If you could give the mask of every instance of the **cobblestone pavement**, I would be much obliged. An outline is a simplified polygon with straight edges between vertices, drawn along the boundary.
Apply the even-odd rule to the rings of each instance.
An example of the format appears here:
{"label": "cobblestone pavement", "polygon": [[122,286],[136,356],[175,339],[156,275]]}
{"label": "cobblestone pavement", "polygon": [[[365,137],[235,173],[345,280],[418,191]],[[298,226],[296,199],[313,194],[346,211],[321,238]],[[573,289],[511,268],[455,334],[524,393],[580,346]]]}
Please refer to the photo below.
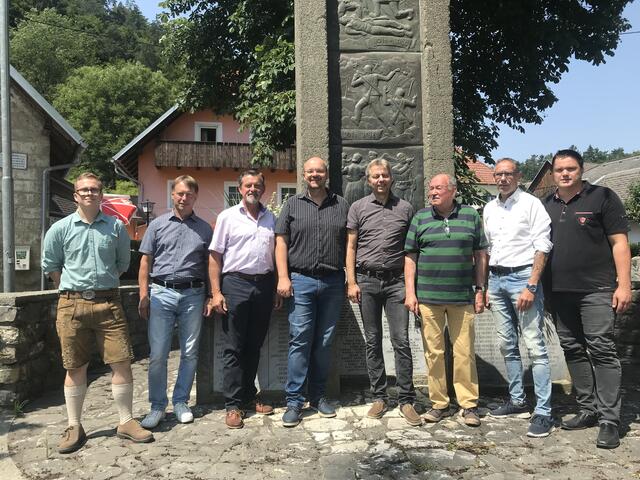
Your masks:
{"label": "cobblestone pavement", "polygon": [[[89,436],[86,446],[74,454],[60,456],[55,449],[66,423],[62,391],[53,392],[46,398],[34,402],[25,409],[25,415],[14,420],[8,434],[9,453],[24,478],[31,479],[173,479],[408,479],[442,480],[447,479],[570,479],[575,480],[640,478],[640,391],[637,385],[625,385],[622,445],[612,452],[595,448],[596,428],[570,433],[559,429],[546,439],[526,438],[527,420],[483,418],[482,427],[465,427],[457,416],[420,427],[409,427],[394,408],[379,421],[366,418],[368,395],[362,392],[345,393],[341,398],[337,418],[325,419],[307,410],[303,422],[297,428],[285,429],[280,421],[283,408],[278,408],[272,417],[249,416],[242,430],[228,430],[224,425],[224,412],[220,405],[194,407],[195,423],[186,425],[178,424],[172,414],[155,431],[155,443],[133,444],[117,438],[114,431],[118,418],[111,398],[110,376],[105,373],[95,377],[90,386],[83,415],[83,424]],[[146,383],[147,360],[133,365],[136,381],[134,413],[141,418],[148,409]],[[554,396],[554,413],[559,417],[576,412],[571,400],[560,393]],[[501,399],[484,396],[481,400],[481,415]],[[178,356],[173,352],[170,361],[170,380],[175,377]],[[422,394],[418,400],[428,403]]]}

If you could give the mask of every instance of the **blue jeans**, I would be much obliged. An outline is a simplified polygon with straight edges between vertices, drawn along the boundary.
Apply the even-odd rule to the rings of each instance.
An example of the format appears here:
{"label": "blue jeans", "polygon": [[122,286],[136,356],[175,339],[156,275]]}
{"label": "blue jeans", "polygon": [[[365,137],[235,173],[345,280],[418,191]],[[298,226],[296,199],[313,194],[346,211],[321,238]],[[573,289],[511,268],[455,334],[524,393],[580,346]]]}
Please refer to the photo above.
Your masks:
{"label": "blue jeans", "polygon": [[150,316],[148,328],[148,336],[150,347],[150,359],[148,375],[149,389],[149,399],[152,409],[164,411],[168,403],[167,396],[167,362],[170,349],[174,326],[177,322],[180,349],[181,353],[177,380],[174,388],[172,402],[174,404],[188,401],[197,366],[200,331],[203,319],[203,310],[205,298],[204,287],[181,290],[176,290],[152,284],[150,294]]}
{"label": "blue jeans", "polygon": [[291,273],[293,296],[289,303],[289,344],[287,382],[285,386],[287,405],[301,408],[305,401],[303,389],[306,381],[309,399],[312,403],[324,396],[327,377],[329,373],[331,348],[336,326],[345,298],[345,279],[343,270],[318,278],[309,277],[298,273]]}
{"label": "blue jeans", "polygon": [[537,404],[533,414],[551,416],[551,375],[548,354],[543,332],[544,310],[542,289],[539,284],[533,305],[526,311],[517,311],[516,305],[518,297],[525,288],[531,273],[531,267],[528,268],[511,274],[490,274],[488,290],[491,309],[496,325],[501,352],[504,356],[510,395],[512,402],[520,404],[526,400],[523,384],[523,369],[519,347],[519,335],[522,334],[532,365],[532,373]]}

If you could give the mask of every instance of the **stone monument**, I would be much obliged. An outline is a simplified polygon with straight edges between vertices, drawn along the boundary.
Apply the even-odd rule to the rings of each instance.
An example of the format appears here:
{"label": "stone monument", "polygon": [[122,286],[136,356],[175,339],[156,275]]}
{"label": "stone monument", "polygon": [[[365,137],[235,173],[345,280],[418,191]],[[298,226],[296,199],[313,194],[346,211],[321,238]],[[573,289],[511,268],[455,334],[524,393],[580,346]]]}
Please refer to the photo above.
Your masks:
{"label": "stone monument", "polygon": [[[299,174],[305,160],[313,156],[329,159],[330,189],[342,195],[351,203],[369,193],[364,177],[365,167],[372,158],[384,158],[391,163],[394,176],[393,193],[412,203],[417,210],[425,205],[425,180],[440,172],[454,173],[451,57],[449,35],[449,0],[295,0],[297,162]],[[335,339],[333,387],[366,380],[364,335],[359,309],[345,300]],[[274,312],[269,333],[262,350],[258,379],[261,390],[282,393],[286,377],[288,341],[288,323],[285,311]],[[197,386],[198,402],[218,400],[222,384],[220,334],[220,321],[206,321],[203,333]],[[480,380],[486,385],[505,385],[505,372],[490,314],[477,316],[477,354]],[[413,318],[409,334],[414,360],[414,372],[418,383],[427,377],[419,324]],[[394,375],[393,352],[385,329],[385,361],[388,373]],[[560,368],[554,367],[554,378],[566,378],[566,368],[562,361]],[[557,339],[551,353],[554,359],[561,358]]]}

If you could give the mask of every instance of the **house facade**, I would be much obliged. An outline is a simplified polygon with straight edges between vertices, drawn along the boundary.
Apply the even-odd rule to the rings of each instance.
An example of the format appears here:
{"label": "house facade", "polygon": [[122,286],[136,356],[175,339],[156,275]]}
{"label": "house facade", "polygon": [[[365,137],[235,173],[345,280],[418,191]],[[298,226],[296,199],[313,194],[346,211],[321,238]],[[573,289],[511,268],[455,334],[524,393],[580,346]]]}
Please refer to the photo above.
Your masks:
{"label": "house facade", "polygon": [[80,135],[33,87],[18,71],[10,67],[11,128],[14,199],[14,220],[16,255],[15,291],[27,291],[40,290],[44,285],[41,269],[41,244],[42,236],[52,222],[74,211],[76,207],[73,201],[73,186],[64,179],[69,169],[77,162],[86,145]]}
{"label": "house facade", "polygon": [[[152,218],[171,210],[171,181],[179,175],[192,175],[199,183],[199,194],[195,210],[197,214],[211,224],[215,224],[216,217],[222,210],[239,201],[238,178],[241,171],[250,167],[249,131],[241,131],[238,122],[229,115],[218,115],[210,110],[183,113],[175,105],[149,126],[112,158],[116,169],[120,175],[135,182],[139,189],[139,202],[154,202]],[[274,202],[278,204],[296,191],[296,164],[294,148],[276,155],[270,166],[259,168],[265,176],[266,188],[263,203]]]}

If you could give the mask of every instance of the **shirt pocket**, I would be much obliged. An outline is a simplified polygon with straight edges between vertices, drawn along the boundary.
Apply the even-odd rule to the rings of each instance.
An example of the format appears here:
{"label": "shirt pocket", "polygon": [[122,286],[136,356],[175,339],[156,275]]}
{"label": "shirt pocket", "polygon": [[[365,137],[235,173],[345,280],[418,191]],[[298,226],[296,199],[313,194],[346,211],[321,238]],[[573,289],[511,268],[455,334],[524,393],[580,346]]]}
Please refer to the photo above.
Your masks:
{"label": "shirt pocket", "polygon": [[584,233],[593,238],[601,238],[604,233],[602,225],[600,221],[596,212],[575,212],[575,222],[579,231]]}

